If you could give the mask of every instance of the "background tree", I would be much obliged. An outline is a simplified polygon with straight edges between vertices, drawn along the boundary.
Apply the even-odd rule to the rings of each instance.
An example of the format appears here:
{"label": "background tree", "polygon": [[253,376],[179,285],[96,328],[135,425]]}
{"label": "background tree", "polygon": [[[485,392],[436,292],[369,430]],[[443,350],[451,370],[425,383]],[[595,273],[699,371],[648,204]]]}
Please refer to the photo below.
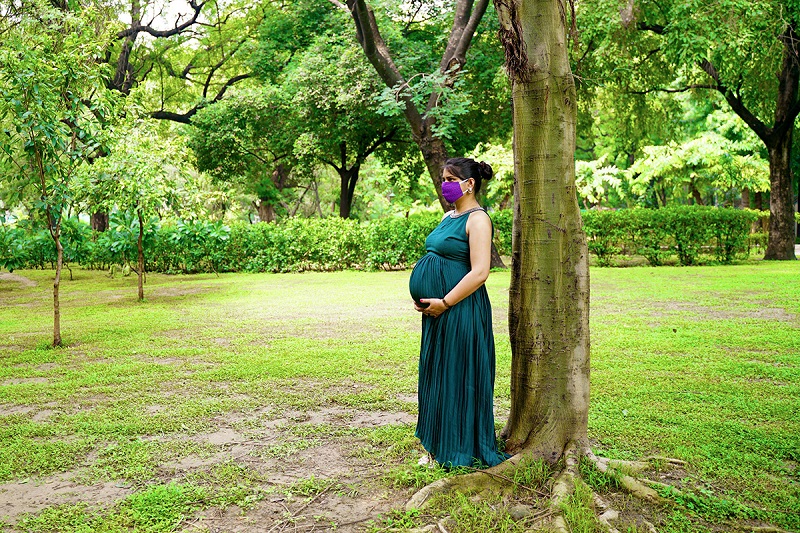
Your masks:
{"label": "background tree", "polygon": [[18,13],[0,19],[0,32],[3,42],[0,52],[0,120],[5,127],[0,140],[0,150],[7,165],[14,166],[20,194],[26,182],[35,188],[37,197],[35,207],[42,211],[57,251],[57,259],[54,286],[54,325],[53,346],[61,345],[59,293],[63,256],[61,237],[63,215],[74,195],[73,181],[76,173],[86,162],[102,153],[106,138],[104,128],[115,115],[112,96],[104,86],[99,61],[108,38],[100,29],[105,27],[95,11],[85,8],[76,13],[60,10],[43,1],[33,0],[17,3]]}
{"label": "background tree", "polygon": [[292,103],[297,111],[297,128],[304,136],[295,146],[295,153],[303,159],[309,159],[312,166],[320,162],[333,168],[340,177],[339,216],[348,219],[361,168],[367,158],[390,142],[400,140],[402,124],[397,118],[381,114],[376,103],[371,101],[381,88],[381,83],[357,46],[346,35],[328,34],[316,39],[292,68],[283,87],[293,94]]}
{"label": "background tree", "polygon": [[254,205],[261,221],[269,222],[275,220],[277,208],[287,209],[288,189],[295,185],[290,173],[296,164],[293,148],[300,133],[297,128],[298,118],[297,111],[291,103],[291,96],[274,86],[266,86],[238,92],[234,95],[201,110],[193,117],[189,138],[189,145],[195,153],[197,168],[201,171],[207,172],[223,183],[242,183],[247,191],[257,196]]}
{"label": "background tree", "polygon": [[[408,77],[403,75],[395,60],[392,50],[382,36],[374,10],[363,0],[348,0],[347,5],[355,24],[357,37],[367,57],[386,86],[394,91],[394,97],[399,104],[403,114],[411,129],[413,139],[419,148],[443,209],[450,209],[440,192],[442,168],[447,157],[447,150],[442,133],[442,119],[446,116],[443,105],[466,65],[466,55],[478,26],[488,6],[488,0],[479,0],[475,3],[469,0],[456,1],[449,37],[436,70],[417,72]],[[420,81],[415,87],[411,84],[416,76],[422,76]],[[407,33],[416,15],[413,15],[405,28]]]}
{"label": "background tree", "polygon": [[642,1],[626,0],[622,2],[585,2],[580,5],[581,37],[597,70],[592,71],[615,84],[622,93],[644,95],[657,92],[675,92],[694,91],[698,97],[715,98],[720,95],[731,109],[747,124],[763,143],[770,166],[770,228],[766,259],[794,259],[794,234],[795,230],[791,165],[794,124],[800,109],[798,82],[800,78],[800,57],[797,32],[799,5],[775,0],[737,1],[713,4],[697,1]]}
{"label": "background tree", "polygon": [[187,157],[182,145],[160,137],[151,123],[133,120],[118,130],[109,156],[99,159],[85,168],[79,181],[82,198],[102,207],[109,212],[115,211],[124,215],[123,220],[133,219],[137,220],[137,263],[134,269],[138,276],[138,299],[143,302],[146,263],[143,243],[145,236],[146,223],[153,225],[151,220],[170,211],[180,214],[181,210],[191,211],[192,197],[192,187],[186,185],[191,181]]}

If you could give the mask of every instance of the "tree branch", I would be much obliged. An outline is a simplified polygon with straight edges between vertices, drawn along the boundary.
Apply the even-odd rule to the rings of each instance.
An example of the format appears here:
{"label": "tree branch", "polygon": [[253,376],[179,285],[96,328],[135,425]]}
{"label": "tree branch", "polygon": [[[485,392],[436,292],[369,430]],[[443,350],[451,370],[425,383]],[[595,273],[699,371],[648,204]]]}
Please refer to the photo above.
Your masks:
{"label": "tree branch", "polygon": [[655,24],[655,25],[646,24],[646,23],[641,22],[637,25],[637,29],[643,31],[650,31],[659,35],[663,35],[665,32],[665,26]]}
{"label": "tree branch", "polygon": [[752,113],[744,104],[739,96],[735,94],[721,82],[717,69],[707,59],[703,59],[699,64],[700,68],[708,74],[716,83],[716,88],[725,98],[733,110],[759,137],[765,144],[769,144],[769,138],[771,134],[771,130]]}
{"label": "tree branch", "polygon": [[190,124],[192,118],[199,110],[207,105],[211,102],[216,102],[222,99],[227,89],[239,81],[249,78],[253,75],[249,73],[235,76],[227,81],[220,89],[215,97],[210,101],[201,101],[185,113],[178,113],[161,110],[150,112],[150,117],[161,120],[168,120],[185,124]]}
{"label": "tree branch", "polygon": [[488,0],[478,0],[467,24],[460,36],[457,46],[453,54],[453,59],[458,60],[460,65],[465,64],[465,56],[478,25],[484,14],[488,6]]}
{"label": "tree branch", "polygon": [[456,4],[456,9],[447,46],[440,62],[440,71],[445,72],[449,69],[451,60],[454,56],[461,39],[461,36],[470,20],[473,4],[473,0],[459,0]]}
{"label": "tree branch", "polygon": [[688,86],[675,89],[665,88],[656,88],[638,91],[628,91],[632,94],[642,95],[659,92],[670,93],[679,93],[688,91],[694,89],[710,89],[717,90],[717,85],[701,84],[693,84]]}
{"label": "tree branch", "polygon": [[376,139],[374,143],[367,148],[364,153],[358,156],[357,161],[358,165],[362,162],[378,148],[383,144],[392,140],[392,139],[397,132],[398,128],[394,127],[386,134]]}
{"label": "tree branch", "polygon": [[[386,85],[391,88],[397,87],[405,82],[397,67],[394,63],[387,45],[380,34],[372,9],[366,4],[365,0],[347,0],[347,5],[356,25],[357,38],[370,62]],[[423,119],[413,102],[409,94],[400,94],[397,96],[405,102],[405,115],[415,132],[421,131],[423,127]]]}
{"label": "tree branch", "polygon": [[[203,98],[207,98],[207,93],[213,77],[217,70],[223,66],[240,48],[247,39],[243,39],[236,43],[232,51],[226,56],[223,49],[222,59],[214,65],[212,65],[206,78],[203,89]],[[214,100],[218,100],[221,96]]]}
{"label": "tree branch", "polygon": [[191,18],[182,24],[177,24],[172,29],[166,30],[157,30],[148,25],[135,24],[128,28],[117,33],[117,38],[124,38],[142,32],[147,33],[154,37],[170,37],[179,34],[196,23],[202,9],[206,5],[206,0],[202,2],[198,3],[194,0],[190,0],[189,3],[193,10],[193,14]]}

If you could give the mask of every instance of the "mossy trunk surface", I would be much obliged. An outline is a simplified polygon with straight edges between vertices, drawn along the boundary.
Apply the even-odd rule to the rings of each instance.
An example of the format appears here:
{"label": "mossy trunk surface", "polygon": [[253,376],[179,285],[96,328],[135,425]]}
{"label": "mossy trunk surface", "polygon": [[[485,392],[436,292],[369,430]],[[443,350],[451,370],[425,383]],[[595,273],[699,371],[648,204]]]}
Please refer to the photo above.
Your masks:
{"label": "mossy trunk surface", "polygon": [[501,38],[506,49],[507,68],[513,84],[515,182],[509,322],[512,353],[511,410],[503,435],[510,453],[529,451],[551,462],[557,462],[570,442],[581,448],[586,446],[589,397],[589,290],[588,255],[575,189],[576,93],[567,53],[567,21],[570,5],[556,0],[495,0],[502,27]]}

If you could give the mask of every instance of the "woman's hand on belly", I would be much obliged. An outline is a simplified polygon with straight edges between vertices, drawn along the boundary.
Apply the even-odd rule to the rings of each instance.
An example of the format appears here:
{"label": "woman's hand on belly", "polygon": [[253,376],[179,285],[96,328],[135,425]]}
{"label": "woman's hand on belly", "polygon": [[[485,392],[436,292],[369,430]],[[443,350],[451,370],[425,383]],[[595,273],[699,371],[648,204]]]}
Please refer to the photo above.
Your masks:
{"label": "woman's hand on belly", "polygon": [[448,308],[443,303],[442,299],[436,298],[421,298],[420,302],[424,304],[429,304],[424,309],[415,303],[415,308],[422,313],[435,318],[442,314]]}

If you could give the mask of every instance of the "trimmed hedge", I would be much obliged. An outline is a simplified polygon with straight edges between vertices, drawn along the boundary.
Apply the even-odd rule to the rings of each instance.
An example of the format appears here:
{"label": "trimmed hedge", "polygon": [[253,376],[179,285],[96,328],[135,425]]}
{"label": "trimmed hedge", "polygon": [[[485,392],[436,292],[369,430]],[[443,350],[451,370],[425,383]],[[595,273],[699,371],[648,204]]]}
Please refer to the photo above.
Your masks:
{"label": "trimmed hedge", "polygon": [[[159,225],[155,219],[146,222],[143,241],[147,270],[170,273],[220,272],[231,271],[270,272],[325,271],[347,269],[400,269],[408,267],[424,254],[424,239],[441,219],[441,213],[422,213],[407,217],[388,217],[365,224],[336,217],[321,219],[289,219],[277,224],[257,224],[237,223],[231,226],[209,221],[179,221]],[[750,228],[760,215],[755,211],[692,206],[682,206],[657,210],[633,209],[610,211],[586,211],[582,213],[589,249],[600,265],[611,265],[615,256],[637,254],[645,257],[652,266],[660,265],[674,255],[682,265],[697,264],[702,253],[712,254],[722,264],[748,256],[751,245],[766,245],[766,234],[750,234]],[[76,219],[63,220],[64,261],[102,270],[113,264],[135,264],[137,255],[138,220],[118,214],[112,216],[108,231],[98,234]],[[14,226],[0,226],[0,269],[53,268],[56,259],[55,248],[47,230],[33,228],[26,220]],[[512,210],[492,213],[497,249],[502,256],[511,254]]]}
{"label": "trimmed hedge", "polygon": [[697,265],[701,253],[708,251],[721,263],[729,263],[738,258],[748,258],[751,244],[750,233],[753,223],[759,220],[760,215],[757,211],[699,206],[676,206],[656,210],[644,209],[631,209],[612,211],[585,211],[582,215],[590,252],[597,256],[598,265],[609,266],[617,255],[642,255],[653,266],[661,265],[668,257],[676,255],[681,265]]}
{"label": "trimmed hedge", "polygon": [[[411,216],[387,218],[365,225],[352,220],[335,217],[320,219],[289,219],[278,224],[256,224],[238,223],[228,226],[218,222],[200,221],[179,221],[160,225],[154,220],[146,222],[143,243],[147,271],[174,273],[220,272],[229,271],[272,272],[325,271],[347,269],[399,269],[408,267],[424,254],[424,240],[441,219],[440,213],[423,213]],[[107,232],[93,232],[88,225],[75,219],[64,220],[62,242],[65,249],[65,262],[80,264],[88,268],[105,269],[114,264],[135,264],[137,259],[138,221],[134,218],[114,214]],[[16,226],[0,226],[0,268],[11,270],[23,268],[54,268],[56,257],[53,241],[47,229],[35,229],[22,222]]]}

